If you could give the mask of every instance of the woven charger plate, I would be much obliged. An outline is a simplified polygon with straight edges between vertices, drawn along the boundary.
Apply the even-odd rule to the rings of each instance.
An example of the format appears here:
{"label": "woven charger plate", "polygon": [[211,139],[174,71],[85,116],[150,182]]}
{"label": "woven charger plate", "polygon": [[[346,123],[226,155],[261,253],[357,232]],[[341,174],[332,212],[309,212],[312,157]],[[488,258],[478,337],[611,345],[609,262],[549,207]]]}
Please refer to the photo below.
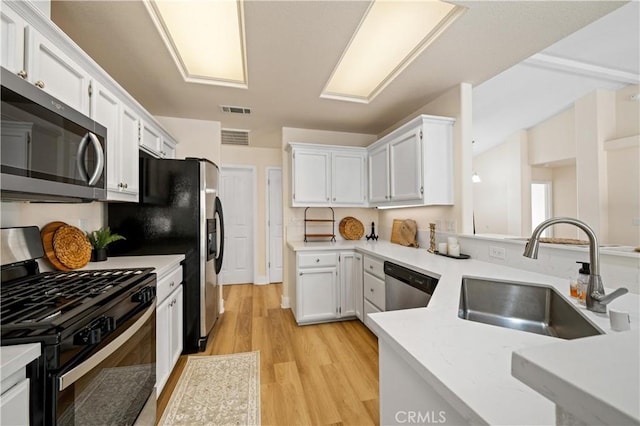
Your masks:
{"label": "woven charger plate", "polygon": [[357,240],[361,239],[364,234],[364,227],[362,223],[357,219],[353,217],[346,217],[341,220],[339,227],[339,231],[342,236],[347,240]]}
{"label": "woven charger plate", "polygon": [[65,266],[72,269],[80,268],[86,265],[90,261],[92,247],[86,235],[79,229],[73,226],[67,225],[63,225],[57,229],[53,237],[53,246],[55,255],[60,262]]}

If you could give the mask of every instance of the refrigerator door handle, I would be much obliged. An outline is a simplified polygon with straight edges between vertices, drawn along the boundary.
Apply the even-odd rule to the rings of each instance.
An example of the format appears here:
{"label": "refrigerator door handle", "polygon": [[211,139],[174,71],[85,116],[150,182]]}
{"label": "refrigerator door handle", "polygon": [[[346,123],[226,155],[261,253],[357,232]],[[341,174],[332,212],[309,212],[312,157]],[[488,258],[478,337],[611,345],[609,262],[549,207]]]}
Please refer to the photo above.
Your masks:
{"label": "refrigerator door handle", "polygon": [[[219,222],[219,246],[218,251],[214,249],[215,253],[215,270],[216,274],[220,273],[222,266],[224,250],[224,220],[223,213],[222,204],[219,197],[216,197],[215,204],[214,219],[216,215]],[[218,243],[214,241],[214,246]]]}

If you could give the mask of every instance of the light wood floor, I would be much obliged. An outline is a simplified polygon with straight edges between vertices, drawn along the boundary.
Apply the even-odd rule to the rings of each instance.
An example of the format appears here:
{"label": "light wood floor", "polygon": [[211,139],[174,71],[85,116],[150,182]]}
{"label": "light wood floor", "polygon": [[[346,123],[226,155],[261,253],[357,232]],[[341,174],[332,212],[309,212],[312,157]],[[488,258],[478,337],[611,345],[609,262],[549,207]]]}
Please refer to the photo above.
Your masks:
{"label": "light wood floor", "polygon": [[[196,355],[216,355],[260,350],[261,367],[261,419],[263,425],[362,425],[379,424],[378,364],[377,339],[363,324],[356,320],[298,327],[291,310],[280,308],[281,283],[260,286],[248,285],[224,286],[225,311],[213,330],[214,338],[210,340],[205,351]],[[161,417],[186,362],[184,354],[179,360],[158,401],[157,420]]]}

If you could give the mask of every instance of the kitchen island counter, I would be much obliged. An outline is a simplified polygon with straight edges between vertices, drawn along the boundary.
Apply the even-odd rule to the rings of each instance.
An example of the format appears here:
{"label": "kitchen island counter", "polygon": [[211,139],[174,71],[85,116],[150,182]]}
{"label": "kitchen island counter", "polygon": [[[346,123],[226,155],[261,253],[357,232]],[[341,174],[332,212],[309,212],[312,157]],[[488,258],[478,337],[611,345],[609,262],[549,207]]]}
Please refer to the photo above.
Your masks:
{"label": "kitchen island counter", "polygon": [[[398,418],[398,413],[385,411],[385,397],[396,398],[401,402],[411,398],[406,382],[395,378],[400,377],[399,371],[390,371],[392,382],[385,381],[384,361],[386,354],[402,362],[407,369],[406,380],[415,380],[427,386],[447,406],[443,417],[453,421],[457,419],[470,424],[555,424],[555,404],[511,375],[511,360],[513,351],[554,343],[562,350],[562,345],[572,342],[545,336],[464,320],[457,316],[462,276],[480,277],[542,284],[552,286],[568,300],[568,280],[551,276],[474,260],[456,260],[429,253],[424,249],[409,248],[387,242],[341,241],[337,243],[288,243],[293,251],[351,249],[402,265],[411,269],[439,278],[439,282],[428,307],[423,308],[370,314],[372,326],[379,339],[381,355],[381,424],[407,423],[407,418]],[[632,330],[638,331],[639,296],[634,294],[628,294],[609,303],[609,308],[631,312]],[[577,307],[591,322],[606,333],[616,333],[610,330],[608,315],[597,314]],[[438,415],[442,407],[422,405],[420,415],[430,417],[431,422],[444,419]],[[620,392],[637,392],[638,382],[620,383]],[[399,388],[385,391],[387,383],[393,386],[400,384]],[[598,360],[607,365],[614,359]]]}

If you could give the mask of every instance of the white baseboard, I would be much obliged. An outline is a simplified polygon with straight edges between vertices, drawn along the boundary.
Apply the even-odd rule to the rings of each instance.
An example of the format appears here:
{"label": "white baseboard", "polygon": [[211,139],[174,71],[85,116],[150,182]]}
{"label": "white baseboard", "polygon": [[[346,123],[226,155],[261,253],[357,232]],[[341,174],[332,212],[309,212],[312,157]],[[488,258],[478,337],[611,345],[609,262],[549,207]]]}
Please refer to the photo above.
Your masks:
{"label": "white baseboard", "polygon": [[281,298],[281,308],[284,309],[290,308],[290,304],[289,297],[287,296],[282,295]]}
{"label": "white baseboard", "polygon": [[224,308],[224,299],[220,299],[219,306],[219,315],[224,313],[225,309]]}
{"label": "white baseboard", "polygon": [[255,276],[254,279],[254,285],[264,285],[269,284],[268,279],[268,277],[263,275],[264,276]]}

